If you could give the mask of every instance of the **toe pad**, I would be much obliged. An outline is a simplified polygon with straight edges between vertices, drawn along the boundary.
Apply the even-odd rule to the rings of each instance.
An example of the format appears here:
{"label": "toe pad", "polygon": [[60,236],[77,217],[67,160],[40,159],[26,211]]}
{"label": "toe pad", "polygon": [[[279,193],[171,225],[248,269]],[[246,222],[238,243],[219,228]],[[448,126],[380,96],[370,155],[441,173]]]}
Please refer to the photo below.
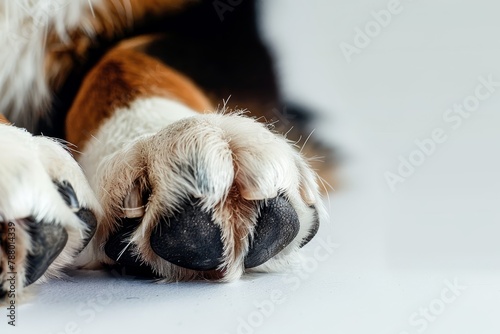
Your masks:
{"label": "toe pad", "polygon": [[281,196],[267,200],[261,210],[254,233],[250,248],[246,256],[244,264],[246,268],[252,268],[260,265],[267,261],[277,254],[290,244],[293,239],[297,236],[300,225],[297,213],[287,199]]}
{"label": "toe pad", "polygon": [[67,243],[68,235],[65,229],[60,225],[48,223],[36,222],[32,220],[26,220],[26,224],[31,238],[31,250],[28,254],[27,260],[26,277],[26,286],[34,282],[40,278],[50,265],[61,252]]}
{"label": "toe pad", "polygon": [[193,201],[186,201],[182,206],[181,211],[170,217],[166,217],[161,221],[153,232],[150,241],[153,251],[161,257],[173,264],[186,268],[196,270],[210,270],[215,269],[222,263],[223,249],[223,244],[221,238],[221,232],[219,226],[212,221],[211,213],[203,211],[200,206]]}

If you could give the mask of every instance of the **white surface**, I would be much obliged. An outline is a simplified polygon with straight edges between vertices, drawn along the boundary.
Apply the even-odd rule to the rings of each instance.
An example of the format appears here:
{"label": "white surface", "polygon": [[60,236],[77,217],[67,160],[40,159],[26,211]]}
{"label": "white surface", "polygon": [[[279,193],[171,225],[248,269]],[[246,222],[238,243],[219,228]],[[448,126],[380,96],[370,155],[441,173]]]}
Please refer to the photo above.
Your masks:
{"label": "white surface", "polygon": [[[69,281],[52,282],[42,287],[34,301],[18,309],[18,327],[12,333],[245,333],[499,333],[498,313],[500,306],[500,215],[498,190],[500,185],[498,147],[500,143],[500,89],[489,98],[455,131],[442,118],[446,110],[473,93],[479,77],[491,75],[500,81],[499,6],[497,2],[484,0],[450,1],[402,1],[403,11],[348,64],[338,46],[343,41],[352,44],[355,26],[362,27],[371,20],[370,11],[386,8],[389,1],[275,0],[266,4],[266,28],[283,60],[284,86],[289,95],[314,105],[332,120],[319,124],[317,132],[333,141],[347,155],[340,174],[343,187],[330,195],[331,221],[323,223],[319,234],[304,250],[310,265],[300,273],[249,276],[234,284],[190,283],[160,285],[91,272],[79,273]],[[384,172],[397,170],[399,154],[406,157],[416,149],[414,140],[428,138],[434,128],[442,128],[448,139],[392,193],[385,180]],[[339,245],[331,254],[325,253],[320,243],[329,238]],[[456,281],[465,288],[453,294],[446,287]],[[428,321],[418,314],[433,307]],[[279,291],[281,304],[268,305]],[[2,316],[1,333],[5,333],[6,316]],[[264,301],[265,307],[255,305]]]}

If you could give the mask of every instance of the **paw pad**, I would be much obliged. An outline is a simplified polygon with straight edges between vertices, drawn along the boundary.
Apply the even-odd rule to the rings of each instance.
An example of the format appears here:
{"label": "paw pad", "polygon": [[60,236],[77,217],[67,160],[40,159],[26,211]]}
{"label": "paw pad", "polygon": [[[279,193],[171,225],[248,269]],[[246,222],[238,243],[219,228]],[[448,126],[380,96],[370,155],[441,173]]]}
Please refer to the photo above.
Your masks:
{"label": "paw pad", "polygon": [[49,266],[61,252],[66,244],[68,239],[68,235],[65,229],[60,225],[48,223],[36,222],[30,219],[25,220],[28,229],[27,230],[31,238],[31,251],[28,255],[27,260],[28,265],[26,271],[26,286],[34,282],[42,276]]}
{"label": "paw pad", "polygon": [[249,250],[244,262],[246,268],[252,268],[260,265],[269,260],[290,244],[293,239],[297,236],[300,226],[298,215],[288,200],[281,196],[279,196],[266,201],[260,212],[259,216]]}
{"label": "paw pad", "polygon": [[186,268],[196,270],[209,270],[216,269],[222,262],[223,251],[224,252],[220,228],[212,221],[211,214],[203,211],[199,205],[195,204],[192,201],[184,202],[180,212],[173,216],[164,218],[152,233],[150,241],[153,251],[161,257],[173,264]]}

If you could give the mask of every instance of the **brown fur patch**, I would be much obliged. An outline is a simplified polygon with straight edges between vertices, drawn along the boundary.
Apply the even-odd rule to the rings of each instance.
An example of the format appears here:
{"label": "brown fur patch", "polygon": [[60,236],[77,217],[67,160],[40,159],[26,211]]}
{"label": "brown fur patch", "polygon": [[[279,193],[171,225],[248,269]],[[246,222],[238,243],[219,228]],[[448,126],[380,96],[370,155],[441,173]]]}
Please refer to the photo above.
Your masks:
{"label": "brown fur patch", "polygon": [[105,119],[109,118],[117,108],[127,107],[136,99],[156,96],[169,98],[180,102],[197,111],[202,112],[213,109],[209,100],[191,80],[179,73],[167,67],[157,60],[130,48],[130,44],[123,44],[109,52],[91,72],[87,75],[66,119],[66,139],[82,149],[86,142],[98,129]]}
{"label": "brown fur patch", "polygon": [[2,115],[0,113],[0,124],[10,124],[6,118]]}

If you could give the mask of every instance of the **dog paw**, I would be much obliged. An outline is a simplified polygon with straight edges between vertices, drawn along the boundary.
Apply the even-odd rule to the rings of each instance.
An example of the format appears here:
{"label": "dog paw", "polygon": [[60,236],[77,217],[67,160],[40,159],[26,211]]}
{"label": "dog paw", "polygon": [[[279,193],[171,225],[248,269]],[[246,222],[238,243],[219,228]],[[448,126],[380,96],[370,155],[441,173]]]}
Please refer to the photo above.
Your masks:
{"label": "dog paw", "polygon": [[[145,269],[169,281],[184,280],[202,277],[229,280],[236,279],[247,270],[273,270],[289,264],[294,258],[298,249],[307,243],[318,230],[321,205],[315,174],[304,159],[285,138],[272,132],[264,125],[250,118],[235,114],[231,115],[212,114],[190,117],[174,123],[153,134],[144,136],[126,145],[104,159],[87,174],[104,210],[104,217],[89,248],[94,251],[87,259],[97,259],[101,262]],[[90,163],[83,158],[83,168]]]}
{"label": "dog paw", "polygon": [[100,213],[100,208],[79,166],[66,150],[56,141],[43,137],[34,137],[24,130],[8,125],[0,124],[0,299],[20,297],[28,285],[49,277],[58,276],[60,269],[71,265],[75,257],[85,246],[93,234],[97,223],[96,216]]}

